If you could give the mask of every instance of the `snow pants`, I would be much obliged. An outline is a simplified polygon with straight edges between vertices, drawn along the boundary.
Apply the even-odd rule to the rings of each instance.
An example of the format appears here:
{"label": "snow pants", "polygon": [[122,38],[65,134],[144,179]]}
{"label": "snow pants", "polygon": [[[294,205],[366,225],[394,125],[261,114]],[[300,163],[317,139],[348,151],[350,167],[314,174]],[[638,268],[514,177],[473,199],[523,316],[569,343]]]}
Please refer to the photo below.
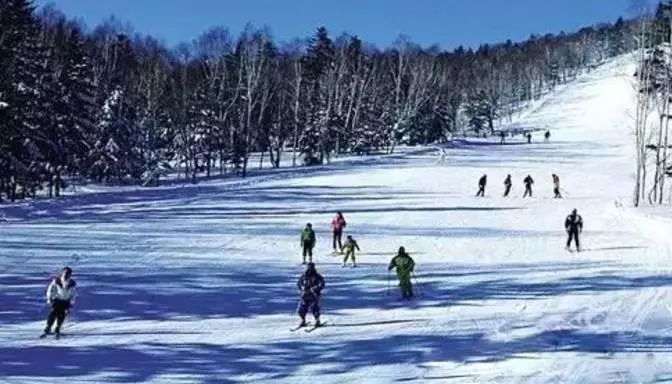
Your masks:
{"label": "snow pants", "polygon": [[354,247],[347,247],[349,248],[345,249],[345,253],[343,261],[344,265],[350,258],[352,259],[352,263],[355,264],[356,263],[355,256],[355,251]]}
{"label": "snow pants", "polygon": [[568,249],[569,248],[572,241],[573,240],[574,240],[576,247],[577,250],[580,249],[579,233],[578,230],[571,230],[566,233],[568,233],[568,237],[566,245]]}
{"label": "snow pants", "polygon": [[316,320],[319,320],[320,315],[319,296],[309,295],[307,296],[302,296],[301,300],[298,306],[297,312],[302,319],[305,319],[306,314],[310,311]]}
{"label": "snow pants", "polygon": [[559,187],[555,187],[554,190],[554,198],[562,198],[562,195],[561,195]]}
{"label": "snow pants", "polygon": [[45,329],[45,333],[49,333],[55,321],[56,323],[55,332],[59,333],[62,325],[65,319],[67,311],[71,306],[69,301],[55,299],[52,302],[52,309],[47,319],[47,323]]}
{"label": "snow pants", "polygon": [[479,190],[476,195],[478,197],[483,197],[485,192],[485,186],[481,185],[480,187],[479,185]]}
{"label": "snow pants", "polygon": [[[333,249],[336,250],[341,250],[342,248],[342,236],[343,230],[341,229],[334,229],[333,232]],[[338,249],[337,247],[338,244]]]}
{"label": "snow pants", "polygon": [[411,278],[411,272],[397,272],[397,277],[398,275],[400,290],[401,288],[402,297],[409,298],[413,297],[413,294]]}
{"label": "snow pants", "polygon": [[532,190],[531,185],[526,185],[525,191],[523,197],[528,197],[526,196],[532,197]]}
{"label": "snow pants", "polygon": [[505,188],[504,195],[502,196],[506,197],[508,196],[511,190],[511,185],[505,185]]}
{"label": "snow pants", "polygon": [[309,258],[309,261],[312,262],[313,253],[312,252],[314,245],[312,242],[308,241],[304,241],[303,244],[303,252],[302,254],[304,263],[306,260],[306,256],[310,257]]}

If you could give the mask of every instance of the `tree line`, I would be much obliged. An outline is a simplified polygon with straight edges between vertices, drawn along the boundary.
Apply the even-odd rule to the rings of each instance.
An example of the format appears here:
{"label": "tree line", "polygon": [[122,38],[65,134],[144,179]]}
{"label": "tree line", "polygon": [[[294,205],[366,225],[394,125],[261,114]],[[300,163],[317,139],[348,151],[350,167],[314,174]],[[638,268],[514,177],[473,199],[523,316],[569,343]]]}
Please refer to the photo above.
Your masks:
{"label": "tree line", "polygon": [[322,164],[340,154],[364,154],[381,151],[391,152],[399,145],[429,144],[444,141],[455,135],[486,135],[530,101],[608,58],[636,49],[637,21],[623,19],[584,28],[576,32],[531,36],[528,40],[444,51],[435,46],[423,48],[402,36],[391,46],[382,50],[351,34],[332,35],[321,26],[312,37],[279,43],[267,28],[249,25],[236,37],[226,27],[214,27],[192,41],[170,49],[153,37],[134,34],[131,27],[112,18],[90,30],[51,7],[38,8],[29,0],[0,0],[0,200],[32,197],[40,192],[57,197],[68,183],[77,181],[116,184],[152,184],[167,175],[196,182],[201,177],[234,173],[245,176],[252,165],[251,154],[257,154],[260,167],[265,160],[277,168],[288,155],[292,166]]}
{"label": "tree line", "polygon": [[672,152],[672,144],[670,136],[670,120],[672,116],[670,109],[672,100],[672,34],[672,1],[659,2],[654,13],[649,13],[646,7],[640,8],[635,27],[637,68],[635,75],[636,85],[635,133],[636,155],[636,168],[633,204],[638,207],[643,201],[651,205],[659,205],[671,200],[669,186],[666,190],[666,179],[672,176],[672,161],[668,160]]}

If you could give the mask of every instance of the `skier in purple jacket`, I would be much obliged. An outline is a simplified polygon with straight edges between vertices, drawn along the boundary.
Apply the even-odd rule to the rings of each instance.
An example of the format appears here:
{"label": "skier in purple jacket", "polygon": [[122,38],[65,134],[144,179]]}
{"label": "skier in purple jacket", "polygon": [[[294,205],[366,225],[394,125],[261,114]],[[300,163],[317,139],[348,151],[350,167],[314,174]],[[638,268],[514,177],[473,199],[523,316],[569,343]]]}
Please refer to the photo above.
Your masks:
{"label": "skier in purple jacket", "polygon": [[307,325],[305,319],[306,315],[310,310],[315,320],[315,326],[317,327],[321,325],[320,320],[320,306],[319,304],[321,292],[325,285],[324,279],[317,271],[314,263],[311,262],[307,264],[307,268],[297,282],[297,286],[300,291],[300,301],[297,312],[301,319],[299,327],[303,327]]}

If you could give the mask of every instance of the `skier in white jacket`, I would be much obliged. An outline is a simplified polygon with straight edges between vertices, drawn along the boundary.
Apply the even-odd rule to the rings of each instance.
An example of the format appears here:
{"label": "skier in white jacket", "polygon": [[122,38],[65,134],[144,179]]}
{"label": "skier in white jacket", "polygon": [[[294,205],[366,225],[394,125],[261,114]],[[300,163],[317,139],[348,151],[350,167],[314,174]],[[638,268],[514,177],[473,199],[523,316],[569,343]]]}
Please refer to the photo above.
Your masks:
{"label": "skier in white jacket", "polygon": [[51,328],[56,321],[55,334],[56,339],[60,337],[60,330],[65,318],[74,302],[75,297],[77,293],[75,280],[71,278],[72,276],[72,269],[68,267],[64,267],[60,275],[52,280],[47,289],[46,298],[47,296],[47,303],[51,305],[52,309],[48,317],[46,326],[43,334],[39,337],[44,338],[51,332]]}

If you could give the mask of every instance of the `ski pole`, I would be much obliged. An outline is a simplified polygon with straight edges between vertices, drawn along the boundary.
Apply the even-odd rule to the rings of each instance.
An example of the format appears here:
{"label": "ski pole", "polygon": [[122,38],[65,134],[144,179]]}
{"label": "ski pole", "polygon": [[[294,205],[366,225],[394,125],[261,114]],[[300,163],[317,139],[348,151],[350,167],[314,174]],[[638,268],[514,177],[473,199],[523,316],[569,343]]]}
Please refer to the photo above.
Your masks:
{"label": "ski pole", "polygon": [[389,297],[391,288],[390,283],[390,271],[388,268],[387,279],[387,283],[388,281],[387,288],[387,294]]}
{"label": "ski pole", "polygon": [[73,319],[73,316],[74,312],[71,306],[66,312],[66,316],[64,320],[64,327],[62,328],[66,328],[69,330],[76,326],[79,323]]}
{"label": "ski pole", "polygon": [[411,274],[415,282],[419,296],[424,297],[424,296],[421,289],[420,290],[420,285],[417,278],[414,273],[415,272],[411,271]]}

